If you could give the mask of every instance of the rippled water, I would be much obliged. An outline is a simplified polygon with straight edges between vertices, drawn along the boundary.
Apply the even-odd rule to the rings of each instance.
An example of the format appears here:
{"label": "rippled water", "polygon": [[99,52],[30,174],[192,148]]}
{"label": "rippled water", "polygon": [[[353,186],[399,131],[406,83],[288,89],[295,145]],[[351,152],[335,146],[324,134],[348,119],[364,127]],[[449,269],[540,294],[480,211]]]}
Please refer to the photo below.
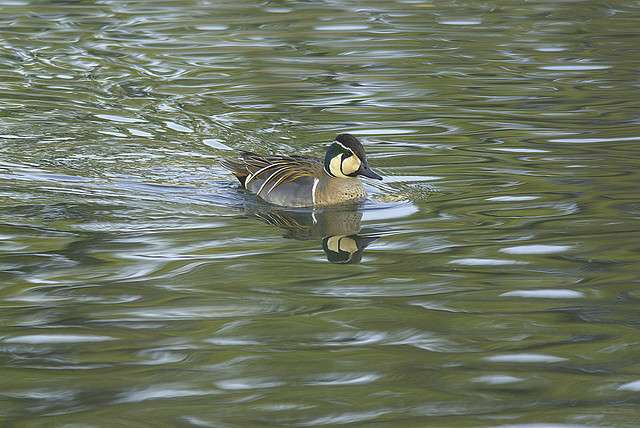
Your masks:
{"label": "rippled water", "polygon": [[[638,88],[640,7],[637,2],[516,2],[332,1],[312,2],[42,1],[0,1],[0,372],[1,426],[406,426],[637,426],[640,401],[639,339],[640,93]],[[242,191],[217,162],[239,150],[320,155],[336,134],[347,131],[364,141],[371,166],[386,177],[382,183],[368,183],[371,199],[356,209],[274,210]]]}

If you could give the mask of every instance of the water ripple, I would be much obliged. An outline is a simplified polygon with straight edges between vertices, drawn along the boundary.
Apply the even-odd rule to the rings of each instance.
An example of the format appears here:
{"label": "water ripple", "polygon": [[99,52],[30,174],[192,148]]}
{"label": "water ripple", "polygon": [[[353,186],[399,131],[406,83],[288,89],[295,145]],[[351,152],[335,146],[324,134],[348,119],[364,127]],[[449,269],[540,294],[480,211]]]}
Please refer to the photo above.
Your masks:
{"label": "water ripple", "polygon": [[[0,290],[3,319],[0,335],[4,401],[0,410],[6,425],[86,425],[98,420],[107,426],[148,424],[215,426],[478,425],[636,426],[638,379],[632,356],[638,327],[638,216],[637,41],[638,6],[550,2],[461,3],[356,1],[266,3],[228,2],[40,2],[2,2],[0,69]],[[337,236],[286,229],[258,219],[254,212],[265,205],[243,191],[218,162],[240,150],[321,156],[339,132],[352,132],[364,142],[370,165],[385,176],[383,183],[366,183],[371,198],[333,226],[335,231],[357,218],[359,230]],[[323,242],[367,243],[356,264],[329,263]],[[299,210],[317,220],[332,210]]]}

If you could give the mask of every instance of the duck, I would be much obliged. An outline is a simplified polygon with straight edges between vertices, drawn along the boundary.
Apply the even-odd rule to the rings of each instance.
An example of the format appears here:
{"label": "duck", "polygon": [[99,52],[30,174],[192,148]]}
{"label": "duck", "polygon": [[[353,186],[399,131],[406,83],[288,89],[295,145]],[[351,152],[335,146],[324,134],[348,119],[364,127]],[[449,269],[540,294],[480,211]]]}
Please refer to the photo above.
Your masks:
{"label": "duck", "polygon": [[268,203],[284,207],[312,207],[362,202],[368,194],[358,177],[362,176],[381,181],[383,177],[369,168],[363,144],[353,135],[348,133],[340,133],[328,147],[324,158],[302,155],[285,155],[259,154],[243,150],[239,152],[242,161],[225,159],[221,160],[221,166],[237,177],[243,187],[255,194]]}

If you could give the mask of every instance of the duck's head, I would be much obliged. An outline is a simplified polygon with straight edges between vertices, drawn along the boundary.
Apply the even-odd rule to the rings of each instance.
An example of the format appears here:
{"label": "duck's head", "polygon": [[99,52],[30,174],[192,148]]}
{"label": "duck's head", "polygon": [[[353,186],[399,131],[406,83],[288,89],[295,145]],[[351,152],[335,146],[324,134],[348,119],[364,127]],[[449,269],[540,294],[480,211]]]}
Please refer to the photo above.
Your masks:
{"label": "duck's head", "polygon": [[330,176],[338,178],[351,178],[360,175],[374,179],[382,180],[381,176],[370,169],[367,163],[365,151],[359,140],[354,136],[348,133],[344,133],[337,136],[335,140],[329,147],[325,156],[324,165],[325,170]]}

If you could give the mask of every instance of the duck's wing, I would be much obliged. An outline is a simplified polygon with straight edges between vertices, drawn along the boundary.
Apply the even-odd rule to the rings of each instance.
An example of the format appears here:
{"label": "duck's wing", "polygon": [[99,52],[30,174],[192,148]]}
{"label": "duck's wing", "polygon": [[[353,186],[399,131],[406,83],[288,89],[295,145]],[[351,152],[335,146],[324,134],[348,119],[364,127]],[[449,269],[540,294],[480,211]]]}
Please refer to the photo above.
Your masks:
{"label": "duck's wing", "polygon": [[244,161],[245,167],[248,173],[244,186],[248,188],[252,181],[260,182],[260,186],[256,194],[265,189],[269,192],[278,185],[306,177],[313,177],[322,171],[323,165],[322,159],[308,156],[299,156],[295,155],[289,156],[256,154],[252,152],[242,151],[240,153]]}

